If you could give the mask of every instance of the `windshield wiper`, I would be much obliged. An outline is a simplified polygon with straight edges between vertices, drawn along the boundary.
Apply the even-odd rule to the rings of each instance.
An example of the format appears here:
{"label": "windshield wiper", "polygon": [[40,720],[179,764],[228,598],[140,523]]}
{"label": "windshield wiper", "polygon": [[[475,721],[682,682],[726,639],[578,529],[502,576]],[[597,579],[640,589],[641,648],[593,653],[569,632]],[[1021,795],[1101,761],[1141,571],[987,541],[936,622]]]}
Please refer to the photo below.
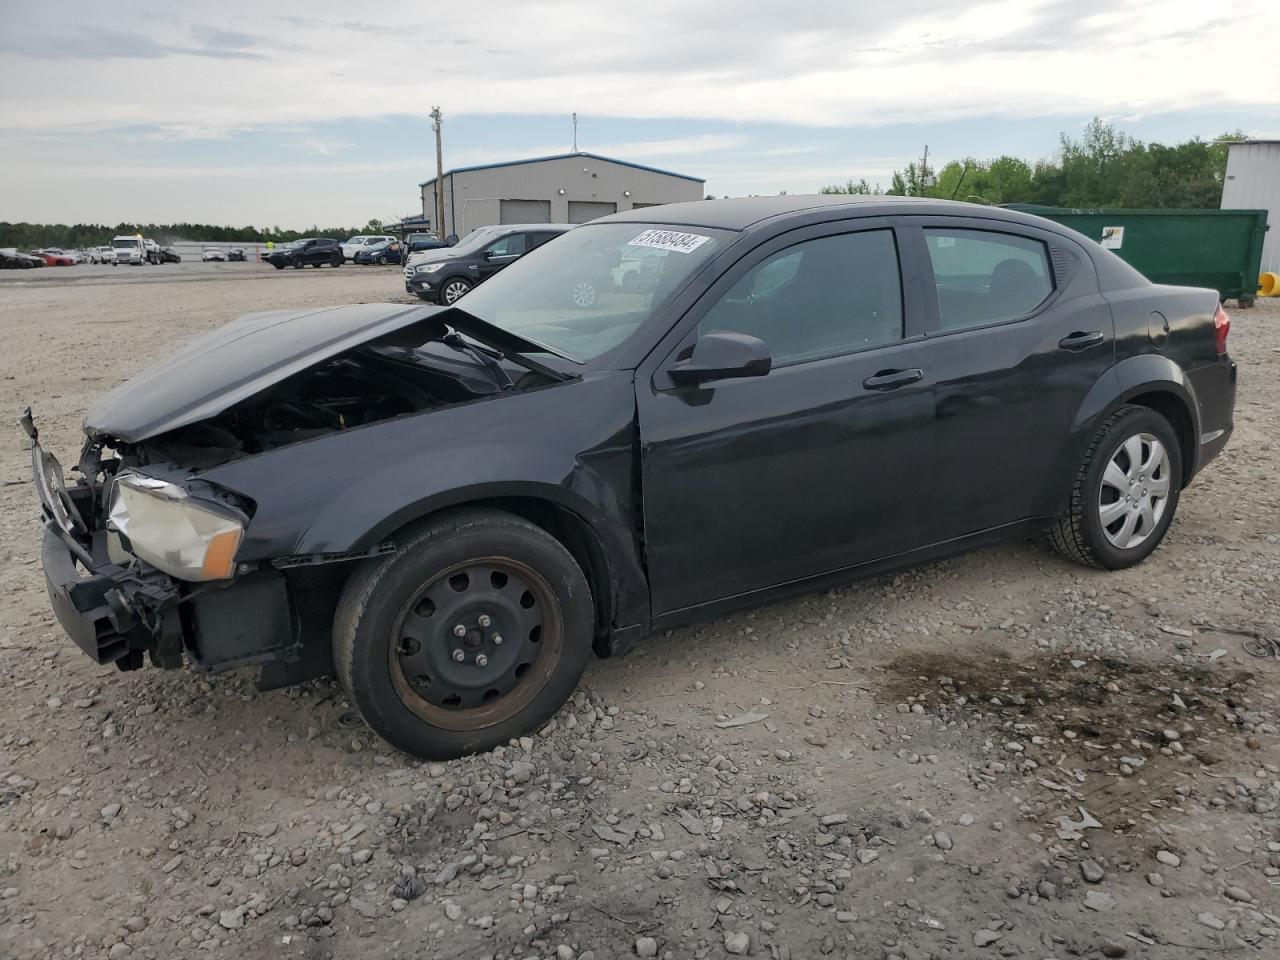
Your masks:
{"label": "windshield wiper", "polygon": [[573,363],[579,362],[550,348],[482,320],[459,306],[453,306],[437,317],[452,328],[489,347],[504,351],[502,356],[514,363],[554,381],[565,381],[575,379],[575,375],[554,369],[528,356],[528,352],[547,352]]}
{"label": "windshield wiper", "polygon": [[503,353],[467,342],[457,331],[450,331],[441,338],[441,342],[458,351],[467,353],[492,374],[497,385],[503,391],[514,390],[514,383],[498,361],[506,357]]}

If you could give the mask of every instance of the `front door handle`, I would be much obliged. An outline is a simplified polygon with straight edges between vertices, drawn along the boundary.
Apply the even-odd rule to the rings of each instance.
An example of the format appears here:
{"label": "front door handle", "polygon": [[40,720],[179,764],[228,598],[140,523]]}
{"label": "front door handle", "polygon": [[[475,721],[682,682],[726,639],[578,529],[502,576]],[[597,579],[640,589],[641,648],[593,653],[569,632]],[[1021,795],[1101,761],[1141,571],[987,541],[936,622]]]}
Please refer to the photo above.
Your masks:
{"label": "front door handle", "polygon": [[1069,351],[1080,351],[1101,344],[1104,339],[1104,335],[1100,330],[1090,332],[1074,332],[1060,340],[1059,347]]}
{"label": "front door handle", "polygon": [[897,389],[908,384],[922,380],[924,375],[923,370],[919,368],[908,368],[910,369],[888,370],[880,371],[875,375],[864,380],[862,385],[867,389],[882,391],[889,391]]}

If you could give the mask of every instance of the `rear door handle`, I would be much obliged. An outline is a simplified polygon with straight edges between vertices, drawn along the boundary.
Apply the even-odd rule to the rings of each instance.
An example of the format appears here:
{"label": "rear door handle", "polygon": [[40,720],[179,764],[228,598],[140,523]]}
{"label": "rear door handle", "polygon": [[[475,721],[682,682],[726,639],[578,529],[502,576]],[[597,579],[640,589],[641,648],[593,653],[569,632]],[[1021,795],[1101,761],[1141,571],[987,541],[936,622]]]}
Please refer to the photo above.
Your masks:
{"label": "rear door handle", "polygon": [[864,380],[862,385],[867,389],[882,391],[889,391],[897,389],[908,384],[922,380],[924,375],[923,370],[919,368],[910,368],[898,370],[886,370]]}
{"label": "rear door handle", "polygon": [[1100,331],[1092,332],[1075,332],[1060,340],[1059,347],[1066,350],[1073,351],[1083,350],[1102,343],[1105,335]]}

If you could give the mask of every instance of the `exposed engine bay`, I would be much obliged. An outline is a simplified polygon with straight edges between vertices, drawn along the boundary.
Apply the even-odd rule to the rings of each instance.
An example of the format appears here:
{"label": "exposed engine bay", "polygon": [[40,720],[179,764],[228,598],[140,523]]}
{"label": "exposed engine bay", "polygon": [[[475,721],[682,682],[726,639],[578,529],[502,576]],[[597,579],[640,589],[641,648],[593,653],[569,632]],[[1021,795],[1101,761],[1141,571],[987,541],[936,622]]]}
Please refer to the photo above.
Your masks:
{"label": "exposed engine bay", "polygon": [[129,460],[140,465],[170,463],[197,470],[324,435],[491,395],[498,389],[489,383],[431,363],[411,347],[362,348],[333,358],[289,378],[207,420],[191,424],[122,449]]}

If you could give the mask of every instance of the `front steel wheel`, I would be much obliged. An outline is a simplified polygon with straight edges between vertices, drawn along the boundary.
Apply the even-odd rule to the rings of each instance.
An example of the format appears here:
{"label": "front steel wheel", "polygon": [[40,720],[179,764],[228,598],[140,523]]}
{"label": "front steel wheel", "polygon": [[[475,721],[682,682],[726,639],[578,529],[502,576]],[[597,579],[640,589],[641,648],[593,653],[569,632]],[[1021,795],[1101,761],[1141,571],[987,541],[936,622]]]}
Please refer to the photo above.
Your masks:
{"label": "front steel wheel", "polygon": [[370,727],[398,748],[420,757],[441,759],[489,749],[540,727],[571,694],[590,654],[594,614],[588,584],[570,552],[549,533],[519,517],[495,511],[465,511],[428,521],[397,539],[397,554],[364,565],[345,586],[334,624],[334,662],[342,684]]}
{"label": "front steel wheel", "polygon": [[1160,413],[1145,407],[1122,406],[1101,424],[1076,477],[1068,510],[1043,532],[1049,545],[1068,558],[1087,565],[1117,570],[1139,563],[1158,547],[1174,517],[1180,492],[1182,474],[1181,451],[1172,426]]}

